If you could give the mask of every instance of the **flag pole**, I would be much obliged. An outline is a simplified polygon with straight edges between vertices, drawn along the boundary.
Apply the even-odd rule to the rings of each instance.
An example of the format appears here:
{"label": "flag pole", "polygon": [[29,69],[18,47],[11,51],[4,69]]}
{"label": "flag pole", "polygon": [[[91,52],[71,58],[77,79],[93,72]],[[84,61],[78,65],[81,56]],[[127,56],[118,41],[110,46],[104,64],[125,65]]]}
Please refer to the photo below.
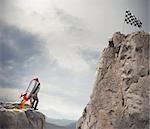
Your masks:
{"label": "flag pole", "polygon": [[[144,31],[143,25],[141,25],[140,30],[140,31]],[[136,18],[141,22],[141,19],[140,21],[139,17]]]}
{"label": "flag pole", "polygon": [[142,31],[144,31],[143,25],[140,29]]}
{"label": "flag pole", "polygon": [[123,13],[124,14],[123,19],[122,32],[124,35],[125,27],[124,29],[125,25],[125,14]]}

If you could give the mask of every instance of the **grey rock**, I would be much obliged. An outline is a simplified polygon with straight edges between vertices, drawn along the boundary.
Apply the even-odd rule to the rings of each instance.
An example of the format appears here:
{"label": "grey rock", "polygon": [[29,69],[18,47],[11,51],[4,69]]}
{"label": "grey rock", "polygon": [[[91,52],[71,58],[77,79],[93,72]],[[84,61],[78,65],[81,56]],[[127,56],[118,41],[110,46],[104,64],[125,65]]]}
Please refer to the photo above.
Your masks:
{"label": "grey rock", "polygon": [[117,32],[113,34],[112,40],[115,46],[122,43],[125,39],[125,35],[120,33],[121,32]]}
{"label": "grey rock", "polygon": [[35,111],[29,108],[27,109],[21,110],[19,109],[19,105],[17,104],[5,103],[1,103],[0,114],[0,129],[43,129],[45,124],[45,116],[41,113],[37,111]]}
{"label": "grey rock", "polygon": [[140,32],[136,32],[126,35],[126,36],[118,32],[114,34],[110,41],[113,41],[114,45],[113,47],[107,46],[109,47],[105,48],[99,61],[96,73],[97,75],[94,85],[90,101],[85,108],[81,117],[78,121],[76,125],[76,129],[149,129],[149,80],[149,45],[150,35],[142,31],[138,31]]}

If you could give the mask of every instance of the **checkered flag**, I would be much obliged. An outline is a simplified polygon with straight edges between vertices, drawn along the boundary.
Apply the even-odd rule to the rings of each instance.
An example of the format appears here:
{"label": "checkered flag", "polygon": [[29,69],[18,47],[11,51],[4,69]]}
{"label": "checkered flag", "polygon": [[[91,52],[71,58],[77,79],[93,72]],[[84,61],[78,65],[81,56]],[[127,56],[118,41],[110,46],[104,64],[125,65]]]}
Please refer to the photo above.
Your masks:
{"label": "checkered flag", "polygon": [[128,24],[133,25],[140,28],[142,27],[142,23],[139,19],[135,17],[136,16],[132,14],[129,9],[127,9],[125,15],[125,22]]}

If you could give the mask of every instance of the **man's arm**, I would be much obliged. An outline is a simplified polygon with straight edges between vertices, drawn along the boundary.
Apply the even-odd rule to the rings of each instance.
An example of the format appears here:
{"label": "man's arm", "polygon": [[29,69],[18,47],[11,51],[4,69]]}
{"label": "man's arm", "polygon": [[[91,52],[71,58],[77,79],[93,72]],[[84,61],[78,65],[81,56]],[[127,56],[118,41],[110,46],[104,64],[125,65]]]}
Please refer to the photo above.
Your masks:
{"label": "man's arm", "polygon": [[34,96],[39,92],[40,88],[38,85],[38,89],[34,92],[36,93],[32,94],[32,98]]}

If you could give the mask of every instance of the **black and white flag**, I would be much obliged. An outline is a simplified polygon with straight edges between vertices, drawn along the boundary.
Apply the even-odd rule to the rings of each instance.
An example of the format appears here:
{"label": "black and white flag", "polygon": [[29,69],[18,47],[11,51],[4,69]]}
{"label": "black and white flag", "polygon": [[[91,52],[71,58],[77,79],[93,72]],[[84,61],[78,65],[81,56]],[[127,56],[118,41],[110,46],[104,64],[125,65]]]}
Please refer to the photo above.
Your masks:
{"label": "black and white flag", "polygon": [[135,17],[136,16],[132,14],[129,9],[127,9],[125,15],[125,22],[128,24],[133,25],[140,28],[142,27],[142,23],[139,19]]}

